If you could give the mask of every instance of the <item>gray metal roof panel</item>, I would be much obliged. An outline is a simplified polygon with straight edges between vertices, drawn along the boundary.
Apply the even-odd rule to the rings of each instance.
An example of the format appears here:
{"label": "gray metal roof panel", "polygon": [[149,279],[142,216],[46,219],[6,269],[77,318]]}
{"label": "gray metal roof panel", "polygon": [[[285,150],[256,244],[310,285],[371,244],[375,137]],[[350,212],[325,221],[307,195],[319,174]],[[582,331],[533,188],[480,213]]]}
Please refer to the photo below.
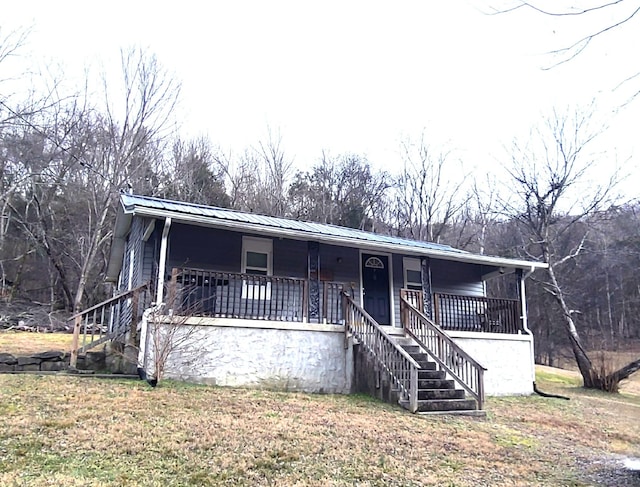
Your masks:
{"label": "gray metal roof panel", "polygon": [[435,250],[456,253],[469,253],[446,245],[378,234],[339,226],[273,217],[227,209],[187,203],[150,197],[124,194],[121,199],[126,213],[134,213],[138,210],[145,208],[160,210],[175,214],[185,214],[211,218],[213,223],[217,220],[222,220],[253,224],[274,229],[292,230],[304,233],[309,235],[337,237],[362,242],[381,243],[406,246],[418,249]]}

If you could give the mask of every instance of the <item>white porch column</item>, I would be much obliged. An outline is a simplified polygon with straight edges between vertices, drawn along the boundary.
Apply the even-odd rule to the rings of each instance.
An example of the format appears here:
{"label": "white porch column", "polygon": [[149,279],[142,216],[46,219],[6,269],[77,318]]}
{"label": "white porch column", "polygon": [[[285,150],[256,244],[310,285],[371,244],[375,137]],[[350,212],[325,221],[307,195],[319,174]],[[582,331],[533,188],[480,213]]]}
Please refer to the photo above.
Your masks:
{"label": "white porch column", "polygon": [[171,217],[167,217],[165,220],[162,236],[160,250],[158,272],[157,280],[156,303],[158,306],[163,302],[165,267],[166,269],[167,247],[168,236],[172,220]]}

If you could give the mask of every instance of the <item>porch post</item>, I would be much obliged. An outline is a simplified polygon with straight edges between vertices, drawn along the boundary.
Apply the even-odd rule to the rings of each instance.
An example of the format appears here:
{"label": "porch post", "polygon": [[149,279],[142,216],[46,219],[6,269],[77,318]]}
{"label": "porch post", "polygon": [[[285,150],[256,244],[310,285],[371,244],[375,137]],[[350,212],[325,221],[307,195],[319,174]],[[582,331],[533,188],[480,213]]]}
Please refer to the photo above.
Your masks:
{"label": "porch post", "polygon": [[425,315],[431,319],[433,319],[432,290],[431,281],[430,258],[424,256],[421,260],[421,273],[423,296],[423,308]]}
{"label": "porch post", "polygon": [[160,250],[158,270],[158,274],[156,296],[156,304],[162,304],[163,300],[166,260],[167,256],[167,244],[168,236],[172,220],[168,216],[165,220],[162,236]]}
{"label": "porch post", "polygon": [[71,353],[70,360],[70,367],[73,371],[77,366],[78,353],[79,345],[79,337],[81,329],[82,321],[82,315],[78,314],[74,320],[74,328],[73,333]]}
{"label": "porch post", "polygon": [[[319,243],[310,241],[308,243],[308,259],[309,301],[308,305],[309,315],[309,320],[315,319],[320,321],[320,297],[319,268],[320,264],[319,259]],[[325,316],[321,318],[327,318]]]}
{"label": "porch post", "polygon": [[525,280],[524,273],[522,269],[516,269],[515,274],[516,278],[516,282],[518,303],[518,312],[520,321],[521,331],[528,331],[527,316],[526,307],[525,284]]}

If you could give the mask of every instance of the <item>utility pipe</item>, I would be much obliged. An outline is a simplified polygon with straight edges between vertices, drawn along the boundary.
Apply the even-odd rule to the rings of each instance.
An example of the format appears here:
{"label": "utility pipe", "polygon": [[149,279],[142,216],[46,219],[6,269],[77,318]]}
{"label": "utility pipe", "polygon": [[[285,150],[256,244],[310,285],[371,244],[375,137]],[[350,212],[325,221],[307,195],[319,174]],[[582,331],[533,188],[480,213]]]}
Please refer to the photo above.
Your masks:
{"label": "utility pipe", "polygon": [[523,328],[526,333],[528,333],[531,338],[530,344],[531,366],[532,380],[535,390],[535,366],[534,343],[534,335],[528,326],[525,287],[525,281],[536,269],[535,267],[531,266],[527,272],[523,274],[520,280],[520,293],[522,316],[521,316]]}

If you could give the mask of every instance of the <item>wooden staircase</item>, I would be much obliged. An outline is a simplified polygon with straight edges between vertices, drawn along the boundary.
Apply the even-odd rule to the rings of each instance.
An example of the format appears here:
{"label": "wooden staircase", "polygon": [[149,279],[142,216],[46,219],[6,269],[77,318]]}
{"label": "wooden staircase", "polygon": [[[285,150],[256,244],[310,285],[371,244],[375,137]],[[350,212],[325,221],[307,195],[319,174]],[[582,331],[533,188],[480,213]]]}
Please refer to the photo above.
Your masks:
{"label": "wooden staircase", "polygon": [[[417,387],[417,413],[426,414],[456,414],[483,415],[484,412],[479,410],[477,401],[472,398],[468,398],[464,390],[456,387],[455,381],[447,378],[445,370],[438,370],[437,365],[413,340],[407,337],[397,337],[396,341],[419,365]],[[409,410],[410,405],[408,400],[400,399],[399,404]]]}
{"label": "wooden staircase", "polygon": [[441,329],[414,305],[418,298],[405,289],[401,294],[401,314],[404,327],[404,336],[392,336],[343,290],[343,315],[345,319],[345,348],[350,335],[358,346],[356,365],[356,390],[368,393],[388,402],[396,402],[413,413],[428,414],[455,414],[484,415],[483,407],[484,397],[483,367],[461,348]]}
{"label": "wooden staircase", "polygon": [[78,356],[92,349],[109,341],[119,339],[127,339],[133,343],[137,340],[137,326],[140,315],[148,300],[148,293],[149,283],[140,286],[115,296],[72,316],[69,320],[74,323],[73,339],[70,360],[70,367],[73,371],[77,366]]}

